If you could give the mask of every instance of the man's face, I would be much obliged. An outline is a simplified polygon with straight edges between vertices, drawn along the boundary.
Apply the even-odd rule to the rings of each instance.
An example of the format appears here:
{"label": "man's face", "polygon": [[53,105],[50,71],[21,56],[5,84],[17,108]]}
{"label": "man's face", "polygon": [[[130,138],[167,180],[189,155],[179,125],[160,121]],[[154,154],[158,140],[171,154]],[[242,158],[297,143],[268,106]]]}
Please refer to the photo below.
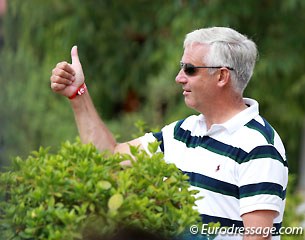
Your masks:
{"label": "man's face", "polygon": [[[191,108],[195,109],[199,112],[204,112],[205,106],[210,103],[210,98],[213,94],[213,90],[215,86],[215,74],[209,74],[208,69],[200,68],[196,68],[194,74],[190,75],[182,69],[181,69],[176,77],[176,82],[182,85],[183,93],[186,105]],[[184,53],[182,57],[181,62],[185,64],[191,64],[195,66],[207,66],[203,61],[204,56],[208,53],[208,48],[206,45],[198,44],[194,44],[185,48]]]}

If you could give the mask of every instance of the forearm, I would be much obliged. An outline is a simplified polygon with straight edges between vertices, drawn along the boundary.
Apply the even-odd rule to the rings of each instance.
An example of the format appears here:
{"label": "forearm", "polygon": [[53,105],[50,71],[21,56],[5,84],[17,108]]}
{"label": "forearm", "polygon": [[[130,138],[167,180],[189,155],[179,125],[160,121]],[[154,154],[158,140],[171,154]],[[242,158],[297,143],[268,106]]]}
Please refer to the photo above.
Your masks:
{"label": "forearm", "polygon": [[248,234],[246,233],[243,238],[243,240],[271,240],[272,238],[271,230],[273,226],[273,219],[279,214],[275,211],[267,210],[258,210],[243,215],[242,217],[245,229],[251,229]]}
{"label": "forearm", "polygon": [[261,234],[259,235],[247,235],[243,237],[243,240],[269,240],[273,239],[271,237],[271,235],[267,236],[265,236]]}
{"label": "forearm", "polygon": [[81,140],[84,143],[91,143],[95,145],[97,149],[101,151],[108,150],[113,153],[116,146],[116,141],[112,134],[103,122],[97,112],[92,102],[90,95],[89,96],[88,90],[86,93],[71,100],[70,101],[74,114],[75,119]]}

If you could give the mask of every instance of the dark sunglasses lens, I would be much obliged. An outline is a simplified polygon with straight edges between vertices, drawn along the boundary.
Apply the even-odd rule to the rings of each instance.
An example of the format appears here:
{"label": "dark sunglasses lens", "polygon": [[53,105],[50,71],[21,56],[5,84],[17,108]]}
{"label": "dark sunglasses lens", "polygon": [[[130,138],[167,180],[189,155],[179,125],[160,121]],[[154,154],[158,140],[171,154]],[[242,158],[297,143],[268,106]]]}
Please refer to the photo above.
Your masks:
{"label": "dark sunglasses lens", "polygon": [[196,68],[191,64],[184,64],[183,68],[185,73],[188,75],[190,75],[190,76],[195,74],[196,70]]}

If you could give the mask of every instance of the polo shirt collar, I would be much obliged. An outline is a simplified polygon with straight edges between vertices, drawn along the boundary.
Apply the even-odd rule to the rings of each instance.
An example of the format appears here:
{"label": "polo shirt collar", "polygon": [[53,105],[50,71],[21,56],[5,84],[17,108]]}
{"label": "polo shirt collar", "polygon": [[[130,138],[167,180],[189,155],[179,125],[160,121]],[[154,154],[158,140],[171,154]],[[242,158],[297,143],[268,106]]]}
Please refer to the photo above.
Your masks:
{"label": "polo shirt collar", "polygon": [[[247,98],[243,98],[244,102],[244,103],[249,107],[244,110],[240,112],[233,117],[229,120],[224,123],[220,124],[213,124],[210,129],[205,134],[210,136],[216,134],[225,130],[226,131],[230,134],[234,133],[235,131],[239,129],[251,120],[255,118],[259,115],[259,106],[257,101],[253,99]],[[205,125],[205,119],[203,115],[200,115],[200,120],[204,122]]]}

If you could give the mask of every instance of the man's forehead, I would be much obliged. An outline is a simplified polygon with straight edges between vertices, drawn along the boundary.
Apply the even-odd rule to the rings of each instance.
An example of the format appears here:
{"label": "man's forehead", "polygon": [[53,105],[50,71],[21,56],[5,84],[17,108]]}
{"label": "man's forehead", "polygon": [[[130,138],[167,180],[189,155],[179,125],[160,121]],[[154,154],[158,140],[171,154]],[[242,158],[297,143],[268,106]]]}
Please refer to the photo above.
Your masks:
{"label": "man's forehead", "polygon": [[186,45],[185,44],[185,49],[192,50],[200,50],[198,49],[204,50],[208,50],[210,46],[209,44],[201,43],[197,42],[194,42],[190,43]]}
{"label": "man's forehead", "polygon": [[195,43],[192,44],[186,45],[184,51],[182,59],[182,61],[187,62],[192,62],[196,61],[194,62],[200,61],[201,63],[203,59],[208,52],[209,48],[209,47],[207,44]]}

